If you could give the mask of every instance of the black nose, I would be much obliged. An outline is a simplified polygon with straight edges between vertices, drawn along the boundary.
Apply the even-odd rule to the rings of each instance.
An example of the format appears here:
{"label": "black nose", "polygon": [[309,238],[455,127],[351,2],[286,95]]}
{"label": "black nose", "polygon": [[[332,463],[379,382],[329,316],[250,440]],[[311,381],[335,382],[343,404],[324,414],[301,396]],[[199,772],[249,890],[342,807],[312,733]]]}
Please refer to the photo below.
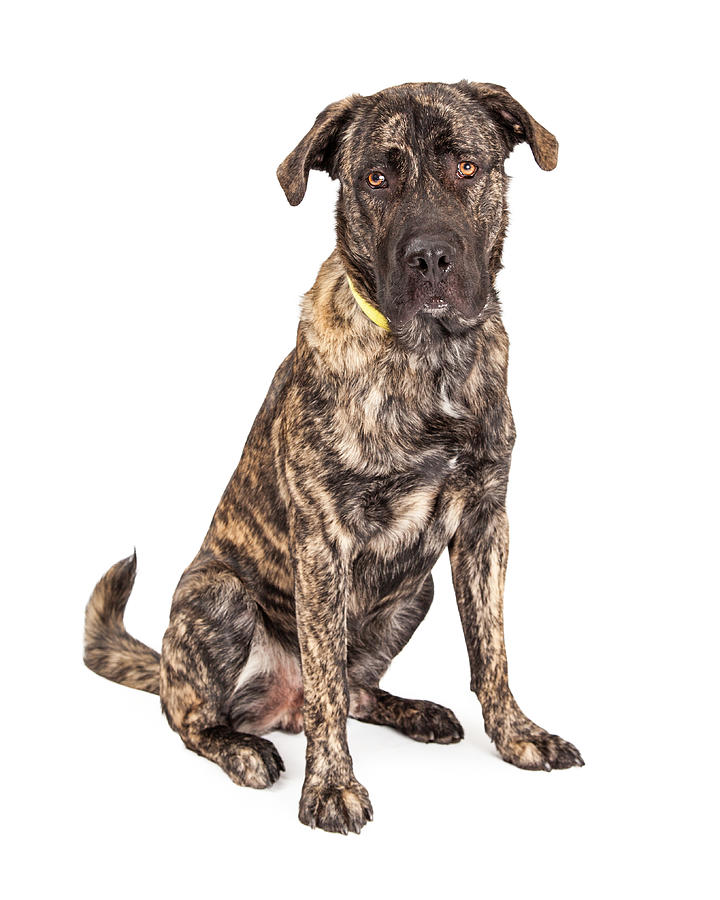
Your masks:
{"label": "black nose", "polygon": [[454,259],[454,251],[452,246],[444,239],[436,235],[419,235],[410,240],[406,248],[404,257],[406,265],[420,273],[422,277],[431,282],[433,286],[437,286],[445,277],[452,267]]}

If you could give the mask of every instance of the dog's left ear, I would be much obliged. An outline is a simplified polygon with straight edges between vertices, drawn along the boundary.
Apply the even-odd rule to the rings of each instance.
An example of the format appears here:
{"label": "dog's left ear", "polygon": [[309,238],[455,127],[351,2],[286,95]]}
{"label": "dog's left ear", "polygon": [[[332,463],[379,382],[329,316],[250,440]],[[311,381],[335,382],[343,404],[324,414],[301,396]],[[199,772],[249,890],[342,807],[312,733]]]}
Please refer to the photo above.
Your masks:
{"label": "dog's left ear", "polygon": [[457,85],[467,91],[482,104],[502,128],[509,142],[509,151],[518,143],[525,141],[530,145],[537,164],[544,170],[551,170],[556,167],[558,155],[558,143],[554,136],[542,126],[501,86],[487,83],[478,83],[463,81]]}
{"label": "dog's left ear", "polygon": [[361,99],[360,95],[354,95],[327,106],[318,116],[313,126],[297,146],[278,167],[277,176],[290,204],[296,207],[305,195],[310,168],[328,172],[332,178],[337,177],[336,160],[340,139]]}

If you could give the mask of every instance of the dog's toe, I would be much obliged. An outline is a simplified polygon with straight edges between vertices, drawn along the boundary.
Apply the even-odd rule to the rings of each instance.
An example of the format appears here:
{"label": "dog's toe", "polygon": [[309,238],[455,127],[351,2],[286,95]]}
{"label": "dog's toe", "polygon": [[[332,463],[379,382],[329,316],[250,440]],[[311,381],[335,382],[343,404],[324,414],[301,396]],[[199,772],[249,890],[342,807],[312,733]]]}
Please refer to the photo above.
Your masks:
{"label": "dog's toe", "polygon": [[565,769],[586,764],[575,746],[557,735],[551,734],[538,729],[537,733],[517,734],[498,743],[498,751],[504,760],[520,768],[532,770],[542,770]]}
{"label": "dog's toe", "polygon": [[409,737],[420,742],[431,742],[447,744],[459,742],[464,736],[463,728],[451,710],[437,704],[427,701],[416,701],[416,708],[407,711],[403,718],[401,730]]}
{"label": "dog's toe", "polygon": [[374,816],[367,790],[354,779],[348,785],[328,785],[321,782],[306,782],[300,802],[299,817],[301,822],[313,828],[317,827],[329,832],[345,834],[349,832],[359,833],[362,828]]}
{"label": "dog's toe", "polygon": [[258,789],[262,789],[270,786],[277,781],[281,773],[285,768],[283,761],[274,745],[268,740],[253,736],[252,741],[245,746],[238,747],[232,759],[228,761],[227,770],[232,780],[237,784]]}

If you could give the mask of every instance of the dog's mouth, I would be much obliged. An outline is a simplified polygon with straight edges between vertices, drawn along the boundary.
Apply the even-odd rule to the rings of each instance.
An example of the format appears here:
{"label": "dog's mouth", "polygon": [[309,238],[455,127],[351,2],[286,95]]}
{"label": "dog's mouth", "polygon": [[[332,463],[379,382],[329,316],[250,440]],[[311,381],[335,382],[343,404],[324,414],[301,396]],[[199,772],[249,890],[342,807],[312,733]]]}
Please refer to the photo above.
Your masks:
{"label": "dog's mouth", "polygon": [[379,307],[389,320],[394,330],[407,328],[413,319],[417,318],[419,326],[430,328],[433,334],[441,323],[443,329],[453,331],[475,319],[485,305],[489,287],[486,270],[466,273],[465,268],[458,265],[439,281],[419,277],[416,273],[401,269],[394,269],[388,277],[381,272],[377,273]]}
{"label": "dog's mouth", "polygon": [[456,291],[447,289],[443,284],[440,290],[430,290],[429,286],[421,285],[405,292],[391,304],[392,311],[390,318],[394,324],[401,327],[407,324],[416,316],[423,318],[444,319],[458,314],[465,305],[464,300]]}
{"label": "dog's mouth", "polygon": [[435,317],[439,317],[445,314],[449,308],[449,304],[446,298],[436,296],[432,296],[425,301],[421,307],[420,311]]}

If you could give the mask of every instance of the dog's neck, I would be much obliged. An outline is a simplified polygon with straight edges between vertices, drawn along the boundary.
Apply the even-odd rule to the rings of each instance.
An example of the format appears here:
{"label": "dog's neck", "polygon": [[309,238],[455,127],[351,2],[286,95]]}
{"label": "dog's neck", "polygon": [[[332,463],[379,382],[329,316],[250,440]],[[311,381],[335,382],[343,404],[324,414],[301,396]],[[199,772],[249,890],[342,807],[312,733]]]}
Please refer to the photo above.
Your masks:
{"label": "dog's neck", "polygon": [[303,300],[295,360],[299,372],[313,371],[312,382],[316,387],[318,409],[334,410],[326,427],[339,429],[335,437],[349,446],[347,464],[380,474],[391,470],[412,468],[425,453],[444,448],[450,456],[464,444],[480,445],[483,441],[483,421],[494,421],[498,410],[506,404],[507,337],[498,314],[491,311],[472,331],[434,343],[430,351],[409,350],[401,346],[393,333],[385,331],[368,318],[352,297],[340,255],[336,251],[322,266],[315,283]]}

